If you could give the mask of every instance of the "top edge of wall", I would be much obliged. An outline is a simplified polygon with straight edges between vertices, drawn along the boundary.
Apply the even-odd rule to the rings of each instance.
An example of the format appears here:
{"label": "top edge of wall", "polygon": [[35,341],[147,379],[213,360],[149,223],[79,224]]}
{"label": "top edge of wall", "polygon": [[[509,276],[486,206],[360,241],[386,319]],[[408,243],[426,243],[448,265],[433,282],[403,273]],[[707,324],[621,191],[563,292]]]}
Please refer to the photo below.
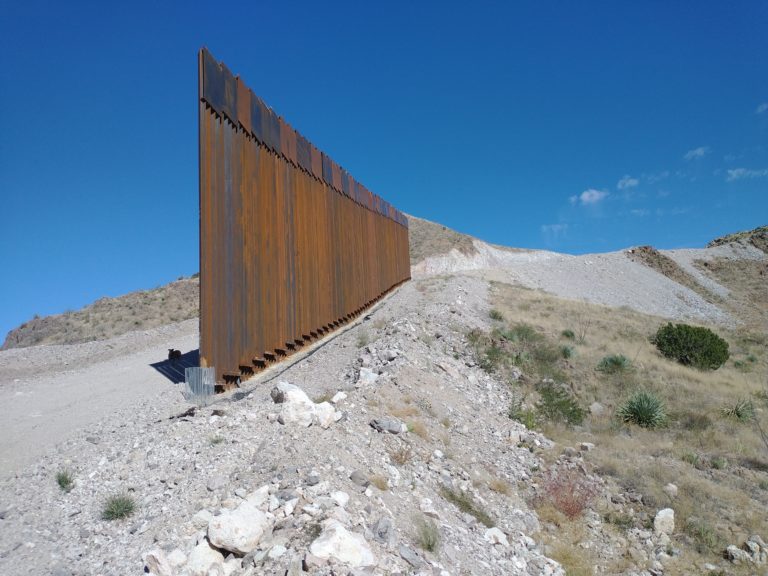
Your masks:
{"label": "top edge of wall", "polygon": [[383,199],[358,182],[343,168],[304,137],[262,100],[237,76],[233,75],[223,62],[217,61],[206,47],[199,50],[199,67],[200,73],[199,98],[220,115],[226,117],[235,127],[239,126],[272,151],[294,165],[327,184],[340,194],[367,208],[408,228],[408,221],[405,215]]}

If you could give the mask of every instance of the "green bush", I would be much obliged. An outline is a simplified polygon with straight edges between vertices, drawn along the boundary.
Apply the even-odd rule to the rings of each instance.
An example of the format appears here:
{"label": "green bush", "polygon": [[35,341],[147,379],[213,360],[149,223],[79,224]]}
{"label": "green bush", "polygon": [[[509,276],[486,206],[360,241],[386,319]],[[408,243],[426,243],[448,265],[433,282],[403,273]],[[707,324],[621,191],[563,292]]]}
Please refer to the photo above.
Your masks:
{"label": "green bush", "polygon": [[566,359],[570,359],[573,355],[574,351],[573,347],[565,345],[560,347],[560,350],[562,358]]}
{"label": "green bush", "polygon": [[631,361],[623,355],[619,354],[617,355],[611,355],[603,357],[596,368],[596,370],[607,374],[613,374],[622,373],[631,370]]}
{"label": "green bush", "polygon": [[578,425],[582,423],[585,415],[585,411],[567,391],[553,383],[544,383],[539,388],[540,400],[537,405],[538,412],[546,419],[552,421],[558,421],[573,425]]}
{"label": "green bush", "polygon": [[106,502],[102,514],[102,518],[105,520],[112,520],[125,518],[131,515],[135,509],[135,503],[132,497],[125,495],[117,495],[109,497]]}
{"label": "green bush", "polygon": [[561,336],[566,339],[573,340],[575,339],[575,335],[574,331],[570,329],[566,329],[561,332]]}
{"label": "green bush", "polygon": [[728,343],[708,328],[669,323],[664,326],[660,327],[653,339],[654,343],[661,354],[668,358],[673,359],[684,365],[693,367],[703,370],[715,370],[724,364],[729,358],[729,348]]}
{"label": "green bush", "polygon": [[619,408],[618,415],[621,420],[628,423],[633,423],[646,428],[655,428],[663,425],[666,420],[665,407],[663,401],[651,392],[641,390],[636,392]]}

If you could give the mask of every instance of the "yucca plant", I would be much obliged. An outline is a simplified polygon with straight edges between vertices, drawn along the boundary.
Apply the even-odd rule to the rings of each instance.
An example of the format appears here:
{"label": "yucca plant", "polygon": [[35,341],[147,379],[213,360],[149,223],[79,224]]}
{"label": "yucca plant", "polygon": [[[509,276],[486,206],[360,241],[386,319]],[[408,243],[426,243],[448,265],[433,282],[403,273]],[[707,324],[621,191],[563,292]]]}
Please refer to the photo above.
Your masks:
{"label": "yucca plant", "polygon": [[634,393],[618,410],[618,417],[624,422],[633,423],[646,428],[655,428],[664,424],[666,420],[665,406],[663,401],[654,394],[648,391],[641,390]]}
{"label": "yucca plant", "polygon": [[740,399],[733,405],[722,408],[721,412],[724,417],[736,419],[740,422],[751,422],[755,417],[755,408],[753,402],[748,399]]}

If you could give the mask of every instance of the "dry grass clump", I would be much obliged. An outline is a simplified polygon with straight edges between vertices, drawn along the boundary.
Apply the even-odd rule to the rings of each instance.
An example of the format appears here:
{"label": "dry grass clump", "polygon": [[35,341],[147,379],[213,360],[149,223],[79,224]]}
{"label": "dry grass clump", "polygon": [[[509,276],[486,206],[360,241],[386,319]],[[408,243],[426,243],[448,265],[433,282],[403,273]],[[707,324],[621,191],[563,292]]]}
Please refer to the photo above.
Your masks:
{"label": "dry grass clump", "polygon": [[422,515],[414,516],[415,543],[422,549],[431,552],[436,552],[440,546],[441,540],[439,528],[433,520]]}
{"label": "dry grass clump", "polygon": [[492,478],[488,483],[488,487],[493,491],[505,495],[510,495],[512,491],[510,484],[506,481],[502,479],[498,478]]}
{"label": "dry grass clump", "polygon": [[429,440],[430,436],[427,428],[423,421],[419,419],[413,420],[407,422],[408,431],[415,434],[424,440]]}
{"label": "dry grass clump", "polygon": [[380,474],[376,474],[369,478],[370,483],[381,491],[386,491],[389,489],[389,485],[388,480],[386,476]]}
{"label": "dry grass clump", "polygon": [[469,493],[456,490],[447,487],[443,487],[440,492],[443,498],[456,506],[459,510],[472,516],[487,527],[492,527],[496,525],[490,515],[475,501]]}
{"label": "dry grass clump", "polygon": [[397,465],[402,466],[406,464],[412,460],[413,456],[413,452],[410,446],[406,444],[403,444],[388,452],[389,457],[392,462]]}

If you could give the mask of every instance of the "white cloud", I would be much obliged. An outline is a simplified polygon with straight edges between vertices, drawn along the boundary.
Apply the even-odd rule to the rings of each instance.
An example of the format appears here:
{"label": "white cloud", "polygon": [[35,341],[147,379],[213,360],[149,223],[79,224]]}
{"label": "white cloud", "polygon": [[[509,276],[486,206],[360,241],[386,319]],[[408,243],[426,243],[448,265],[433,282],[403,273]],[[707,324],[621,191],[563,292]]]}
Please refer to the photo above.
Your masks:
{"label": "white cloud", "polygon": [[728,169],[726,179],[728,181],[734,181],[740,179],[768,177],[768,169],[761,169],[759,170],[740,168]]}
{"label": "white cloud", "polygon": [[639,181],[637,178],[633,178],[628,175],[626,175],[620,179],[617,184],[617,189],[622,190],[635,187],[639,185]]}
{"label": "white cloud", "polygon": [[632,215],[640,217],[646,216],[651,212],[647,209],[633,209],[630,211]]}
{"label": "white cloud", "polygon": [[570,202],[573,204],[579,203],[582,205],[595,205],[609,195],[609,192],[593,189],[587,189],[579,195],[570,196]]}
{"label": "white cloud", "polygon": [[701,158],[708,154],[711,149],[707,146],[703,146],[688,151],[684,156],[684,160],[691,160]]}
{"label": "white cloud", "polygon": [[541,230],[542,234],[550,240],[556,240],[567,233],[568,228],[568,224],[545,224],[541,226]]}
{"label": "white cloud", "polygon": [[766,112],[768,112],[768,102],[763,102],[765,103],[762,103],[757,107],[756,112],[758,114],[762,114]]}
{"label": "white cloud", "polygon": [[649,183],[653,184],[668,178],[670,176],[670,172],[667,170],[656,173],[652,173],[647,175],[642,176],[646,177]]}

